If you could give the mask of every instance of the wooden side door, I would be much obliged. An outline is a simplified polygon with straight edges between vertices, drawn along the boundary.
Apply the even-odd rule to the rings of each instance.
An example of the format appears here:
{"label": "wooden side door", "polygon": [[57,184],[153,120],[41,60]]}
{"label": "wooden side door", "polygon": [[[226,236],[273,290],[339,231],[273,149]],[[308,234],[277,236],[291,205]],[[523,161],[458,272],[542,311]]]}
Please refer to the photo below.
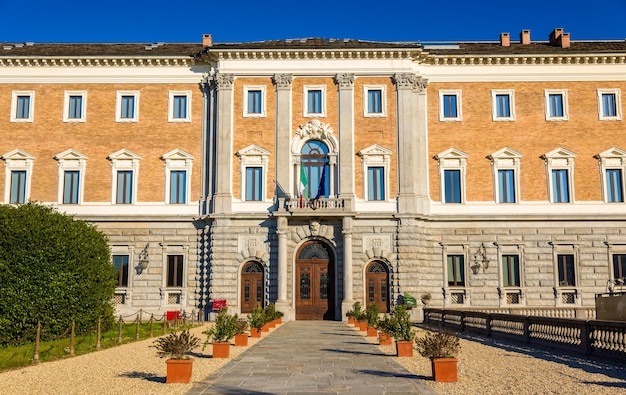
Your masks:
{"label": "wooden side door", "polygon": [[296,320],[313,320],[334,319],[334,285],[332,267],[332,263],[328,256],[324,256],[320,257],[316,256],[309,257],[305,253],[303,259],[296,259],[296,285],[295,289],[296,303]]}
{"label": "wooden side door", "polygon": [[380,262],[372,262],[368,267],[366,275],[367,297],[367,305],[374,303],[378,304],[380,313],[387,313],[389,310],[389,283],[388,279],[389,277],[388,272],[384,264]]}
{"label": "wooden side door", "polygon": [[258,303],[262,308],[264,305],[264,291],[263,280],[264,282],[263,268],[261,264],[257,262],[250,262],[243,267],[241,277],[241,313],[251,313]]}

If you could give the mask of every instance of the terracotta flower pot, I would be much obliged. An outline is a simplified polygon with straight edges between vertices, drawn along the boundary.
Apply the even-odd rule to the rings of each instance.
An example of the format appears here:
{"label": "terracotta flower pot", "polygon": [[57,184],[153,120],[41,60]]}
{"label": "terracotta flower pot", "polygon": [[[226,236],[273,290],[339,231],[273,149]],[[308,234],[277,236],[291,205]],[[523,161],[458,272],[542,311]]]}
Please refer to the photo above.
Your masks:
{"label": "terracotta flower pot", "polygon": [[170,359],[166,361],[166,383],[190,383],[192,375],[193,359]]}
{"label": "terracotta flower pot", "polygon": [[266,325],[265,323],[261,329],[262,332],[269,332],[270,327],[268,323],[266,323]]}
{"label": "terracotta flower pot", "polygon": [[378,331],[376,327],[367,326],[367,337],[375,337],[378,335]]}
{"label": "terracotta flower pot", "polygon": [[396,340],[397,356],[400,357],[412,357],[413,355],[413,342],[411,341],[402,341]]}
{"label": "terracotta flower pot", "polygon": [[242,333],[244,334],[236,334],[235,337],[235,346],[247,346],[248,344],[248,334],[246,333]]}
{"label": "terracotta flower pot", "polygon": [[392,337],[390,334],[384,333],[380,333],[379,338],[379,344],[382,345],[391,345],[392,343]]}
{"label": "terracotta flower pot", "polygon": [[359,327],[360,331],[367,331],[367,322],[359,322]]}
{"label": "terracotta flower pot", "polygon": [[431,360],[432,373],[434,381],[439,382],[458,382],[457,374],[458,370],[457,368],[458,358],[438,358]]}
{"label": "terracotta flower pot", "polygon": [[276,324],[275,320],[273,320],[268,323],[269,328],[275,328]]}
{"label": "terracotta flower pot", "polygon": [[250,330],[250,334],[252,338],[260,338],[261,336],[261,329],[255,328],[251,328]]}
{"label": "terracotta flower pot", "polygon": [[276,320],[276,324],[279,325],[283,324],[282,323],[282,317],[278,317]]}
{"label": "terracotta flower pot", "polygon": [[230,342],[213,342],[212,345],[212,357],[215,358],[228,358],[229,356],[230,346]]}
{"label": "terracotta flower pot", "polygon": [[355,319],[353,317],[349,317],[348,320],[348,324],[350,325],[354,325],[355,323]]}

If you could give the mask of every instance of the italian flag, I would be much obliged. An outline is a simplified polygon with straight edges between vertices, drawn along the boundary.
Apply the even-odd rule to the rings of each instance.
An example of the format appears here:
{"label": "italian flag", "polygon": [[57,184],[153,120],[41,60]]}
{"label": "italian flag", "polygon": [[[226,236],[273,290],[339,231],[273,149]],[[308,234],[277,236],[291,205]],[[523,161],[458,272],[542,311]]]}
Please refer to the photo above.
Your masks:
{"label": "italian flag", "polygon": [[306,189],[308,182],[304,168],[304,166],[301,166],[300,177],[299,187],[298,189],[300,197],[300,204],[302,207],[302,199],[307,190]]}

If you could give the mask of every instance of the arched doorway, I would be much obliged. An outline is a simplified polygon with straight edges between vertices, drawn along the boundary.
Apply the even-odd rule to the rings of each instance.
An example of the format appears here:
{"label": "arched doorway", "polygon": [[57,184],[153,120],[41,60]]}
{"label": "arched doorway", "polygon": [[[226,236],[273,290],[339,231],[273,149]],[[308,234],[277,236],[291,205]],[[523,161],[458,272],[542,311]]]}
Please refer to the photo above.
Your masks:
{"label": "arched doorway", "polygon": [[318,241],[309,241],[302,245],[296,256],[296,271],[295,292],[296,320],[335,320],[335,300],[334,261],[332,251],[324,244]]}
{"label": "arched doorway", "polygon": [[366,305],[374,303],[378,304],[380,313],[385,313],[389,312],[389,272],[386,264],[380,261],[373,261],[367,266],[366,273],[367,294],[366,301]]}
{"label": "arched doorway", "polygon": [[264,272],[262,264],[256,261],[246,262],[242,269],[241,278],[241,313],[251,313],[254,308],[258,304],[263,307],[264,305]]}

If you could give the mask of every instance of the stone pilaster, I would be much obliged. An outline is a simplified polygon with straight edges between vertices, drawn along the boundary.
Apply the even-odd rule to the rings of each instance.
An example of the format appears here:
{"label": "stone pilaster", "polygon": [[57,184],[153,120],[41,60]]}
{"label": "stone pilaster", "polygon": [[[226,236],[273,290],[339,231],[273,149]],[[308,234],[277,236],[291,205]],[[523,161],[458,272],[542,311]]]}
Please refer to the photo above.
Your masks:
{"label": "stone pilaster", "polygon": [[290,180],[290,154],[291,132],[291,90],[293,78],[292,74],[274,74],[273,81],[276,87],[276,172],[275,176],[276,182],[276,193],[278,198],[284,198],[291,195],[292,191],[289,190]]}
{"label": "stone pilaster", "polygon": [[354,148],[353,144],[354,140],[354,74],[336,74],[335,81],[338,87],[339,117],[338,123],[339,127],[338,133],[339,143],[339,177],[338,190],[340,198],[344,198],[347,206],[351,212],[355,210],[354,156]]}
{"label": "stone pilaster", "polygon": [[230,188],[232,177],[232,124],[233,92],[234,74],[221,74],[219,73],[215,75],[215,82],[217,90],[217,100],[216,139],[215,143],[216,149],[216,168],[220,170],[214,173],[216,189],[214,193],[212,213],[226,214],[232,212],[232,192]]}

